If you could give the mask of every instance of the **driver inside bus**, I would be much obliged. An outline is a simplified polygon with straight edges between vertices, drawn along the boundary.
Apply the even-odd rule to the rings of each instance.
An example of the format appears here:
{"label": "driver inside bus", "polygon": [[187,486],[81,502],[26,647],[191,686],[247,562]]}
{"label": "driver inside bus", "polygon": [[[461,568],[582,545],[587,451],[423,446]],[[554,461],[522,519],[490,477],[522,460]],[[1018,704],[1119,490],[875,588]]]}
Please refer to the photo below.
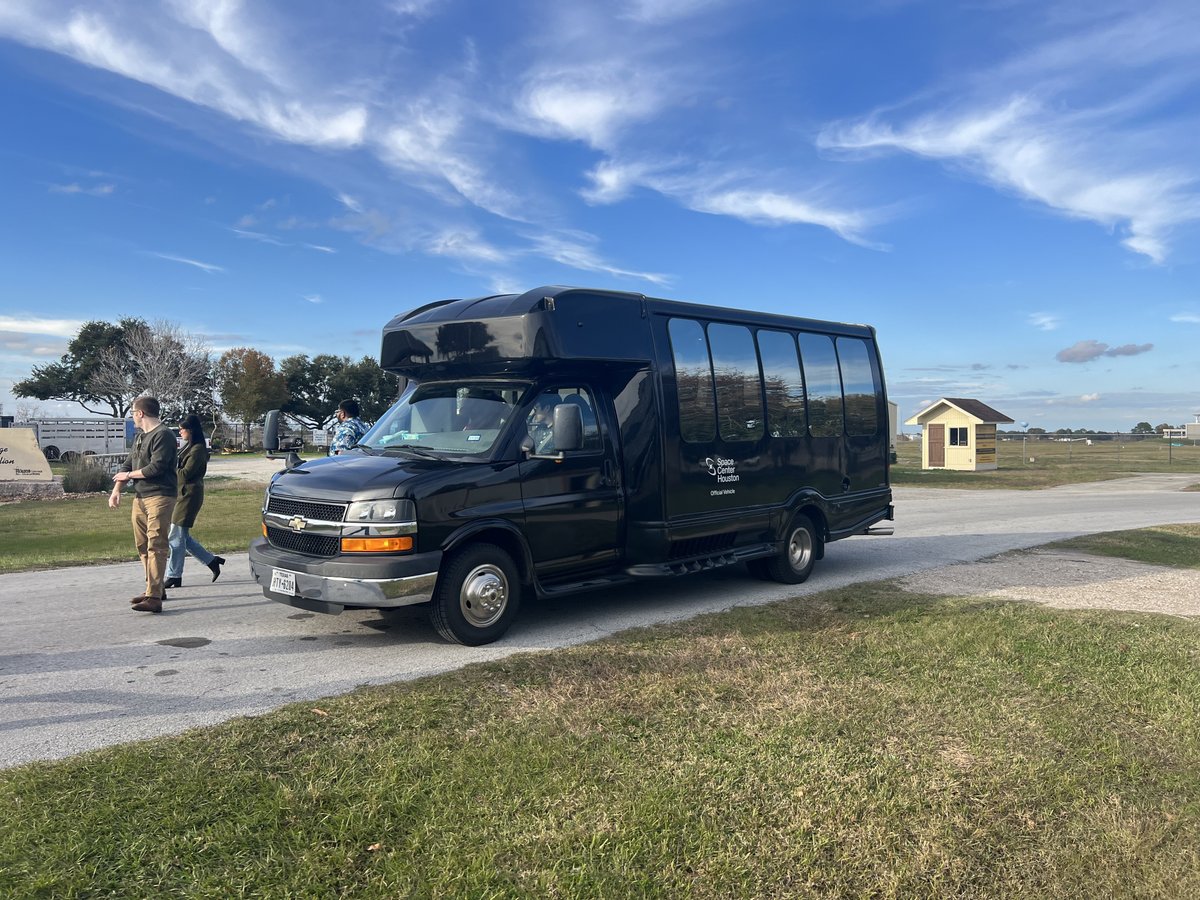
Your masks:
{"label": "driver inside bus", "polygon": [[534,452],[538,454],[548,453],[554,451],[553,432],[553,422],[554,410],[561,399],[556,391],[549,391],[538,396],[527,420],[528,433],[534,442]]}

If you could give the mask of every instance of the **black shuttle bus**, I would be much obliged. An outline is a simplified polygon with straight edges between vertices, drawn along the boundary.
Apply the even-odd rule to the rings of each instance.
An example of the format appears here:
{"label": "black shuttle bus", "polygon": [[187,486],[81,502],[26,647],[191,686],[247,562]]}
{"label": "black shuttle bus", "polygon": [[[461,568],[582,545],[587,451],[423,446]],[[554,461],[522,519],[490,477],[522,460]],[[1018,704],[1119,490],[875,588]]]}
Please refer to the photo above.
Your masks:
{"label": "black shuttle bus", "polygon": [[[523,596],[559,595],[745,562],[755,576],[787,583],[804,582],[829,541],[862,534],[890,534],[893,515],[889,482],[889,414],[874,328],[649,298],[640,294],[544,286],[524,293],[434,302],[393,318],[383,330],[381,365],[409,381],[399,400],[347,454],[303,463],[294,455],[269,486],[263,508],[263,534],[250,548],[250,570],[269,599],[320,612],[428,604],[433,625],[447,640],[474,645],[495,641],[511,626]],[[267,453],[279,454],[278,413],[271,413],[266,428]]]}

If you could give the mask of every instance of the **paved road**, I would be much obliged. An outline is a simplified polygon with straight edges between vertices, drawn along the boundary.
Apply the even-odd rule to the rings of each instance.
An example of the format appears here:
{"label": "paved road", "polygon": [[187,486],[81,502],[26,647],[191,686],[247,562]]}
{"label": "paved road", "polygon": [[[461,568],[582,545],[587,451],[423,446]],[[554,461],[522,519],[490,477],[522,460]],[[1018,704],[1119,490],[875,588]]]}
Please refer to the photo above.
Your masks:
{"label": "paved road", "polygon": [[127,600],[139,587],[140,567],[136,562],[0,576],[0,597],[5,613],[0,629],[0,767],[60,757],[111,744],[182,731],[244,715],[261,714],[288,703],[347,692],[359,685],[410,679],[508,655],[587,642],[630,627],[684,619],[737,605],[759,604],[868,580],[894,577],[1078,534],[1163,523],[1200,521],[1200,493],[1180,492],[1196,476],[1146,476],[1136,479],[1035,492],[896,489],[896,536],[854,538],[831,545],[810,582],[797,588],[759,582],[737,570],[526,605],[517,624],[501,642],[477,649],[442,643],[417,609],[386,616],[373,612],[351,612],[335,617],[301,612],[263,599],[249,576],[246,555],[232,555],[221,581],[209,583],[207,570],[189,560],[183,589],[175,590],[162,616],[130,612]]}

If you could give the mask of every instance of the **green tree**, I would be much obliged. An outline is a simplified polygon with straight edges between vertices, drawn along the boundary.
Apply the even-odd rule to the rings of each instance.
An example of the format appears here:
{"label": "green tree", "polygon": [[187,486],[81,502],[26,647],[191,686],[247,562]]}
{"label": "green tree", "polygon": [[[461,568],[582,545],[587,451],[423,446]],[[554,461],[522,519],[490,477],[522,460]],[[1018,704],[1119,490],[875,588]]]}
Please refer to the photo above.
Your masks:
{"label": "green tree", "polygon": [[97,383],[96,374],[113,355],[122,360],[126,371],[131,373],[137,368],[127,346],[127,334],[146,327],[146,322],[137,318],[124,318],[116,325],[102,321],[87,321],[68,345],[68,351],[58,362],[34,367],[29,378],[16,382],[13,387],[14,396],[43,400],[62,400],[76,402],[89,412],[123,418],[127,416],[133,399],[137,396],[124,385],[106,385]]}
{"label": "green tree", "polygon": [[383,370],[374,358],[365,355],[360,361],[346,365],[330,382],[332,404],[330,413],[341,400],[356,399],[361,406],[361,417],[368,422],[375,422],[397,399],[401,385],[398,377]]}
{"label": "green tree", "polygon": [[217,364],[217,382],[223,407],[228,416],[246,425],[245,446],[250,447],[250,426],[261,419],[269,409],[282,407],[288,398],[287,385],[283,375],[278,372],[271,357],[255,349],[242,347],[229,350],[222,354]]}
{"label": "green tree", "polygon": [[1150,434],[1154,433],[1154,428],[1147,422],[1143,421],[1136,424],[1131,430],[1131,434]]}
{"label": "green tree", "polygon": [[283,412],[306,427],[314,429],[323,429],[333,416],[338,401],[345,398],[334,398],[331,383],[349,364],[349,357],[321,354],[311,358],[304,354],[283,358],[279,367],[288,388],[289,398],[281,408]]}

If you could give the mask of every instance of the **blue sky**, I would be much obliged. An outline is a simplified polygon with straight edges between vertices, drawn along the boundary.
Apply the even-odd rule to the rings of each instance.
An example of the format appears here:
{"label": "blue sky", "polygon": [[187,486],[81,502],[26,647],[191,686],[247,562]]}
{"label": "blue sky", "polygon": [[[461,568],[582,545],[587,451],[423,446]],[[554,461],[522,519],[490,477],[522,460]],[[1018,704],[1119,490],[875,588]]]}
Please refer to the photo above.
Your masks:
{"label": "blue sky", "polygon": [[[1195,0],[794,3],[711,0],[517,0],[501,3],[458,0],[161,0],[6,0],[0,7],[0,260],[0,403],[14,412],[11,383],[60,353],[83,321],[133,315],[170,320],[204,337],[215,351],[251,345],[280,358],[296,353],[378,354],[380,328],[393,314],[429,301],[558,284],[606,287],[692,301],[876,325],[891,394],[904,418],[941,396],[974,397],[1031,426],[1127,430],[1139,421],[1181,423],[1200,411],[1200,12]],[[42,402],[43,414],[77,414],[80,408]]]}

